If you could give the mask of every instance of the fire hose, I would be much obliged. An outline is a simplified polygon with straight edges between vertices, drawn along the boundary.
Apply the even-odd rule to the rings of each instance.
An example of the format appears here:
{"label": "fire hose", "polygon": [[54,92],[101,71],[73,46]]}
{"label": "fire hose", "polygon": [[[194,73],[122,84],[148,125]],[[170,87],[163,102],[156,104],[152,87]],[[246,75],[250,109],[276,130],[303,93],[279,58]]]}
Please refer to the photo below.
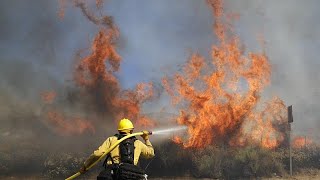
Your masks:
{"label": "fire hose", "polygon": [[[139,132],[127,135],[117,141],[116,142],[116,143],[111,146],[107,151],[103,153],[104,154],[100,156],[98,160],[97,160],[92,164],[88,167],[85,169],[87,170],[91,169],[94,166],[99,162],[107,155],[117,146],[123,141],[131,137],[135,136],[139,136],[144,134],[143,130],[142,132]],[[71,180],[77,177],[82,174],[79,172],[78,172],[73,175],[65,179],[66,180]],[[150,135],[153,133],[150,131],[148,131],[148,135]]]}

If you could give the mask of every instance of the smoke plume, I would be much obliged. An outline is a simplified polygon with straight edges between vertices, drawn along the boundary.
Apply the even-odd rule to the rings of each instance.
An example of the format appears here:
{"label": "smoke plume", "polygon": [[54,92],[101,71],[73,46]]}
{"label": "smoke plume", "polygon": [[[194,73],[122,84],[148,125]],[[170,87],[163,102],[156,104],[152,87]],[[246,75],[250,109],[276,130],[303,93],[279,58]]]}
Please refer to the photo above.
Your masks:
{"label": "smoke plume", "polygon": [[[135,119],[148,119],[141,114],[165,111],[177,114],[177,109],[173,108],[166,93],[152,92],[147,90],[161,90],[161,78],[183,71],[183,65],[194,51],[206,58],[210,58],[211,45],[220,40],[212,31],[213,18],[210,10],[205,1],[186,0],[182,2],[169,0],[155,1],[142,0],[132,1],[68,1],[64,0],[50,1],[37,0],[27,1],[8,0],[0,2],[0,138],[7,139],[13,144],[23,138],[30,138],[27,142],[42,139],[46,143],[40,147],[52,147],[52,142],[70,144],[75,137],[95,139],[90,145],[91,149],[85,148],[88,153],[108,135],[113,135],[115,128],[115,121],[121,116],[128,115]],[[320,86],[318,82],[320,78],[317,51],[320,45],[318,34],[320,26],[317,22],[319,15],[319,0],[305,1],[250,0],[240,1],[227,0],[224,5],[225,11],[236,13],[228,15],[236,17],[233,32],[244,42],[241,51],[247,52],[260,50],[261,44],[257,37],[263,36],[265,53],[269,60],[271,67],[270,83],[261,95],[261,99],[268,99],[276,95],[284,102],[283,106],[293,105],[294,119],[293,129],[295,134],[311,136],[318,140],[319,114]],[[74,129],[73,123],[86,126],[85,131]],[[91,59],[99,59],[99,68],[92,63]],[[109,50],[101,56],[99,46]],[[160,99],[148,101],[151,93]],[[150,125],[149,120],[143,120],[141,125]],[[158,125],[167,118],[159,117]],[[89,141],[83,139],[78,142],[82,145]],[[71,132],[71,136],[64,131],[64,127]],[[55,148],[61,147],[56,143]],[[66,137],[61,140],[61,135]]]}

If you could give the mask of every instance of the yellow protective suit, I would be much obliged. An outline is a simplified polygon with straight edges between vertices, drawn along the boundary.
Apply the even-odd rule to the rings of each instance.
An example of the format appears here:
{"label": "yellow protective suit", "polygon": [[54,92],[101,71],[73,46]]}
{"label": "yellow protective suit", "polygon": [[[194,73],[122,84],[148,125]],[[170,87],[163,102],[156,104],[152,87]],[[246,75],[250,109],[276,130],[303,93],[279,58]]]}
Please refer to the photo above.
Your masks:
{"label": "yellow protective suit", "polygon": [[[134,165],[137,165],[141,154],[143,158],[150,158],[154,157],[154,150],[150,141],[146,139],[145,143],[141,142],[140,140],[136,140],[134,143],[135,148],[134,153]],[[85,162],[83,166],[88,167],[98,159],[105,152],[117,141],[117,137],[113,136],[108,138],[107,138],[101,146],[95,151],[90,156]],[[119,144],[117,147],[110,152],[110,155],[114,163],[119,163]],[[107,164],[112,164],[112,162],[110,158],[109,158],[107,162]]]}

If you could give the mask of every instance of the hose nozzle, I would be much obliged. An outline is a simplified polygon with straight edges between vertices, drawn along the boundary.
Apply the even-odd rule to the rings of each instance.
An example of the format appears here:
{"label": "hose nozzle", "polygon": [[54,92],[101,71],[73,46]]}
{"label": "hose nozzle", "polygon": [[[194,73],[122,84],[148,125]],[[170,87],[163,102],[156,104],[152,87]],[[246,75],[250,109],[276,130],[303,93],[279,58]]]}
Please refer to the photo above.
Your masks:
{"label": "hose nozzle", "polygon": [[141,132],[144,134],[151,135],[152,135],[152,131],[145,130]]}

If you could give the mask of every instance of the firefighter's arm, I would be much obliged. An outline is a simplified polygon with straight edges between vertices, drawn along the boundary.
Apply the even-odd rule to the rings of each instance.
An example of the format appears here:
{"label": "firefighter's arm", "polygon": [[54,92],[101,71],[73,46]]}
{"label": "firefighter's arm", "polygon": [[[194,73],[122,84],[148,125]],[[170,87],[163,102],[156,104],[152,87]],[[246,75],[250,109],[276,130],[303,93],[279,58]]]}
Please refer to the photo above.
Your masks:
{"label": "firefighter's arm", "polygon": [[81,167],[80,172],[85,172],[87,168],[99,159],[104,153],[105,152],[107,151],[110,146],[110,143],[111,141],[109,137],[98,149],[94,151],[84,163],[82,169]]}
{"label": "firefighter's arm", "polygon": [[145,143],[142,143],[140,140],[139,146],[141,150],[141,155],[146,158],[151,158],[155,156],[154,151],[154,149],[149,139],[145,140]]}

